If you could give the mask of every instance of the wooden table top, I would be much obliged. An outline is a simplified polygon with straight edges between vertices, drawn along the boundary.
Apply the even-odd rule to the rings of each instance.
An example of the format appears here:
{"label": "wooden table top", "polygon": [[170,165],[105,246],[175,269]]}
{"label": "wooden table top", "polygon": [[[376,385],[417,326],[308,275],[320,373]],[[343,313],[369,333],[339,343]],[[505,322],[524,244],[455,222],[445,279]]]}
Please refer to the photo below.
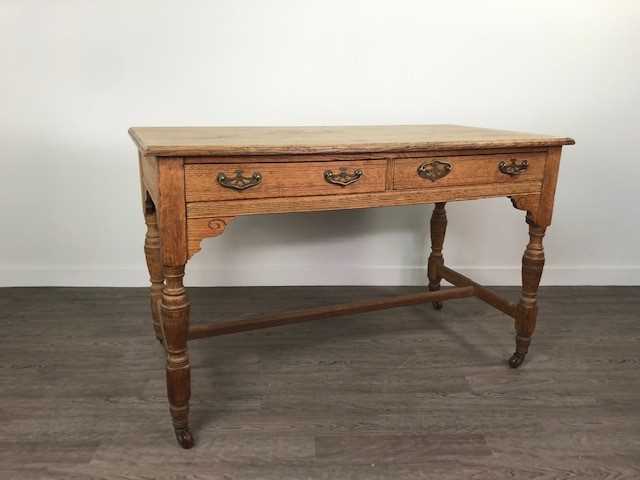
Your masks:
{"label": "wooden table top", "polygon": [[484,148],[518,148],[569,145],[574,143],[572,138],[453,125],[395,125],[391,126],[331,126],[309,127],[132,127],[128,131],[144,155],[165,156],[207,156],[329,153],[365,153],[376,152],[448,150]]}

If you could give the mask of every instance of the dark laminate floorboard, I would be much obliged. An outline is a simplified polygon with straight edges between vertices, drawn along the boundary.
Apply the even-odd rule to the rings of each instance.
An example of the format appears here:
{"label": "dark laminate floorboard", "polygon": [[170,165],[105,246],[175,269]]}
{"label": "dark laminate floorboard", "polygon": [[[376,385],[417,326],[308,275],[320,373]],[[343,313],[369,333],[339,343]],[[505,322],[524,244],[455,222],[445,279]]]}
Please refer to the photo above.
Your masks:
{"label": "dark laminate floorboard", "polygon": [[[9,479],[339,479],[568,479],[573,478],[640,479],[640,287],[564,287],[541,289],[539,326],[527,363],[519,370],[509,370],[504,362],[513,349],[512,321],[474,298],[447,302],[443,311],[434,312],[428,304],[196,341],[190,344],[193,369],[192,421],[198,446],[189,452],[179,449],[173,439],[165,396],[163,354],[152,335],[146,289],[53,288],[0,289],[0,324],[3,342],[0,352],[0,480]],[[194,322],[241,318],[262,313],[421,291],[417,288],[302,287],[191,289]],[[501,294],[517,299],[516,288],[498,288]]]}

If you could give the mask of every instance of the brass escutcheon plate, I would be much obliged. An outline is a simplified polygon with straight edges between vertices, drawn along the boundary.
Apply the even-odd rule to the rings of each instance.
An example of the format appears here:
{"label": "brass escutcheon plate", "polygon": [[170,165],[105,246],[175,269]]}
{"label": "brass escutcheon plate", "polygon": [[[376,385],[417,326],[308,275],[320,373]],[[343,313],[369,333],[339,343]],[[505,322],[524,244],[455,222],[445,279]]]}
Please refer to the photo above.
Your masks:
{"label": "brass escutcheon plate", "polygon": [[331,169],[324,172],[324,177],[327,182],[333,184],[338,185],[344,187],[353,183],[357,182],[364,174],[363,169],[355,169],[352,174],[348,173],[347,168],[341,168],[338,174],[334,173]]}
{"label": "brass escutcheon plate", "polygon": [[498,168],[501,173],[511,176],[516,176],[521,174],[525,172],[528,168],[528,161],[523,159],[520,163],[515,159],[511,159],[509,163],[502,161],[498,164]]}
{"label": "brass escutcheon plate", "polygon": [[242,176],[242,170],[236,170],[234,177],[227,177],[224,172],[218,172],[217,179],[218,183],[223,187],[233,189],[237,191],[241,191],[259,185],[262,181],[262,176],[259,172],[255,172],[249,177]]}
{"label": "brass escutcheon plate", "polygon": [[431,160],[421,164],[417,170],[417,174],[422,178],[428,179],[433,182],[446,176],[452,171],[453,167],[450,163],[444,161],[436,160]]}

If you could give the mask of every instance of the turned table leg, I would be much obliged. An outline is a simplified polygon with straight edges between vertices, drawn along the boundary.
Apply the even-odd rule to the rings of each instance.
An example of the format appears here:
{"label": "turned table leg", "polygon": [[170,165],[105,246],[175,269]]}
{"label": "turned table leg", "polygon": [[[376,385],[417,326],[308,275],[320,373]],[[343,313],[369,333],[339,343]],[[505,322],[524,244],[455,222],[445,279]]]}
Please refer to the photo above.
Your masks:
{"label": "turned table leg", "polygon": [[536,301],[538,288],[543,270],[545,260],[542,240],[545,233],[545,228],[534,223],[531,217],[527,215],[527,222],[529,226],[529,235],[530,239],[522,259],[522,288],[520,300],[517,308],[515,321],[516,331],[516,350],[509,360],[509,365],[513,368],[519,367],[523,362],[527,353],[536,324],[537,314],[537,306]]}
{"label": "turned table leg", "polygon": [[178,266],[172,266],[164,265],[165,285],[162,294],[162,303],[161,307],[167,357],[166,371],[167,391],[174,430],[178,443],[185,449],[191,448],[194,442],[189,427],[190,371],[190,365],[187,347],[187,338],[189,323],[190,306],[183,283],[184,265]]}
{"label": "turned table leg", "polygon": [[[428,276],[429,282],[428,287],[429,291],[435,291],[440,290],[440,286],[442,277],[438,268],[444,264],[444,260],[442,251],[446,230],[447,222],[445,202],[436,203],[430,221],[431,247],[431,253],[428,260]],[[435,301],[432,306],[437,310],[442,309],[443,305],[441,301]]]}
{"label": "turned table leg", "polygon": [[157,339],[163,344],[163,338],[160,320],[160,308],[164,283],[164,279],[162,265],[162,256],[160,244],[160,239],[155,208],[151,205],[145,209],[145,222],[147,226],[147,232],[145,238],[144,250],[151,283],[150,292],[150,300],[154,332]]}

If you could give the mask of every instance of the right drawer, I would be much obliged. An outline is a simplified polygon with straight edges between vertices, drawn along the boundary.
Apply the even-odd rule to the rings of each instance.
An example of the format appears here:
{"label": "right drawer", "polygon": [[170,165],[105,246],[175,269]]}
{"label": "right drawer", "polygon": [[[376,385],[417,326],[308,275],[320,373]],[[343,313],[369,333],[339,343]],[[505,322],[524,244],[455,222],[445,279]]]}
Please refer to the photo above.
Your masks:
{"label": "right drawer", "polygon": [[444,186],[489,184],[511,182],[523,182],[540,181],[543,177],[544,168],[546,157],[546,152],[534,152],[530,153],[450,156],[440,156],[400,159],[395,160],[393,171],[393,189],[398,190],[419,189]]}

